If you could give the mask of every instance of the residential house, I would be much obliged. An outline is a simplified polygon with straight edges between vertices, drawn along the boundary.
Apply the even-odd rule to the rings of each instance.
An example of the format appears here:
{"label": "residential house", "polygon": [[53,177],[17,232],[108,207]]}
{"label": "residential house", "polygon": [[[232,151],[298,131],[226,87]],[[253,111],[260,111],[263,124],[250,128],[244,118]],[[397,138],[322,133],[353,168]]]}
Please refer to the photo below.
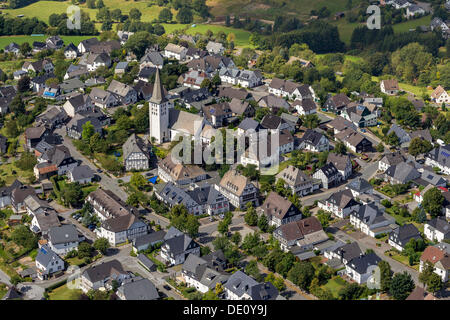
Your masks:
{"label": "residential house", "polygon": [[225,98],[230,99],[230,100],[234,98],[240,100],[254,100],[253,96],[252,96],[251,92],[250,92],[243,88],[239,89],[237,89],[230,87],[225,87],[221,86],[223,87],[219,87],[219,91],[217,97],[220,98]]}
{"label": "residential house", "polygon": [[231,275],[228,280],[226,284],[224,285],[225,297],[226,300],[274,300],[278,298],[279,294],[277,289],[269,282],[263,283],[259,283],[255,280],[243,272],[239,270]]}
{"label": "residential house", "polygon": [[253,117],[255,114],[255,110],[251,104],[250,106],[250,103],[246,101],[242,101],[235,98],[233,98],[229,104],[229,106],[231,110],[233,116],[238,116]]}
{"label": "residential house", "polygon": [[430,97],[434,102],[441,105],[442,103],[449,104],[450,104],[450,96],[446,90],[440,85],[433,91],[433,92]]}
{"label": "residential house", "polygon": [[150,155],[149,150],[150,146],[141,138],[137,136],[133,133],[127,140],[122,147],[123,151],[123,156],[124,166],[126,171],[137,170],[149,170],[149,161]]}
{"label": "residential house", "polygon": [[65,267],[64,262],[55,252],[48,247],[49,246],[43,245],[38,251],[35,261],[36,266],[37,270],[37,275],[40,280],[46,280],[56,273],[63,271]]}
{"label": "residential house", "polygon": [[279,173],[276,176],[277,182],[280,178],[285,182],[285,187],[291,189],[291,191],[301,197],[309,194],[313,192],[318,189],[319,189],[320,183],[319,183],[305,174],[304,172],[293,166],[289,165]]}
{"label": "residential house", "polygon": [[206,293],[210,290],[214,291],[217,284],[224,285],[227,281],[229,279],[230,275],[222,271],[217,270],[212,266],[202,257],[200,257],[194,254],[189,254],[185,261],[184,261],[181,273],[183,278],[185,282],[188,287],[192,287],[202,293]]}
{"label": "residential house", "polygon": [[165,182],[172,182],[177,185],[186,185],[201,181],[207,179],[207,173],[203,169],[198,166],[194,165],[185,165],[181,163],[175,163],[172,159],[171,153],[165,158],[158,162],[158,176]]}
{"label": "residential house", "polygon": [[262,84],[263,76],[261,72],[257,70],[241,70],[237,68],[226,68],[224,67],[219,70],[219,75],[223,83],[228,83],[233,85],[237,85],[246,88],[251,88],[256,87]]}
{"label": "residential house", "polygon": [[80,80],[76,78],[72,78],[74,79],[69,79],[64,81],[60,84],[60,88],[63,93],[66,94],[74,92],[84,92],[85,84]]}
{"label": "residential house", "polygon": [[259,202],[259,191],[257,187],[250,181],[250,179],[242,175],[235,170],[230,170],[223,176],[218,187],[220,192],[227,198],[234,207],[241,209],[245,209],[247,203],[251,203],[254,207],[258,206]]}
{"label": "residential house", "polygon": [[103,127],[101,123],[97,118],[93,117],[84,116],[80,114],[76,114],[68,123],[66,126],[66,133],[70,138],[80,140],[82,137],[83,127],[89,122],[93,127],[94,132],[102,135],[103,130],[102,127]]}
{"label": "residential house", "polygon": [[94,171],[87,165],[81,165],[73,168],[67,174],[67,175],[71,182],[77,182],[80,184],[84,184],[91,183],[94,177]]}
{"label": "residential house", "polygon": [[345,108],[346,108],[348,104],[350,104],[351,100],[344,93],[340,93],[330,97],[325,101],[324,108],[325,108],[329,111],[337,113],[341,111]]}
{"label": "residential house", "polygon": [[396,135],[399,140],[399,144],[404,144],[408,143],[411,139],[410,135],[402,128],[396,124],[392,124],[389,130],[386,135],[388,136],[389,135],[393,133]]}
{"label": "residential house", "polygon": [[283,80],[275,77],[272,80],[268,88],[269,93],[271,93],[277,96],[284,97],[288,97],[289,99],[296,100],[310,99],[314,98],[314,94],[313,90],[310,86],[298,84],[289,80]]}
{"label": "residential house", "polygon": [[313,178],[320,180],[323,188],[328,189],[332,187],[337,186],[342,180],[342,176],[332,162],[325,164],[324,166],[320,168],[313,174]]}
{"label": "residential house", "polygon": [[367,152],[372,150],[372,142],[364,136],[351,128],[348,128],[335,135],[335,139],[339,140],[344,143],[345,146],[353,152],[358,153]]}
{"label": "residential house", "polygon": [[36,127],[31,127],[26,129],[24,134],[26,145],[26,147],[30,150],[34,149],[37,144],[46,136],[49,134],[49,130],[43,126],[38,126]]}
{"label": "residential house", "polygon": [[183,264],[189,254],[200,256],[200,245],[187,235],[186,234],[182,234],[166,240],[161,247],[161,258],[165,261],[166,265],[172,266],[175,265]]}
{"label": "residential house", "polygon": [[373,186],[366,180],[360,177],[359,177],[350,181],[346,186],[346,188],[350,190],[352,193],[353,197],[358,197],[364,194],[369,194],[369,195],[373,193]]}
{"label": "residential house", "polygon": [[[77,114],[81,112],[82,111],[90,110],[92,109],[94,105],[90,95],[86,95],[81,94],[74,96],[69,99],[64,103],[63,108],[66,113],[68,116],[73,118]],[[92,91],[96,90],[94,88]]]}
{"label": "residential house", "polygon": [[100,229],[99,236],[108,239],[109,243],[114,246],[130,241],[140,236],[147,234],[148,230],[148,226],[138,218],[135,214],[131,213],[125,213],[102,221]]}
{"label": "residential house", "polygon": [[20,46],[16,43],[12,42],[5,46],[4,51],[6,53],[14,53],[16,56],[20,54]]}
{"label": "residential house", "polygon": [[25,61],[22,67],[22,70],[26,72],[34,72],[35,74],[44,73],[53,73],[54,69],[54,65],[50,59],[43,59],[33,62],[29,61]]}
{"label": "residential house", "polygon": [[303,115],[304,116],[317,113],[317,106],[315,102],[311,99],[304,99],[302,100],[295,100],[293,104],[293,106],[297,111],[298,115],[302,116]]}
{"label": "residential house", "polygon": [[120,99],[114,94],[112,92],[106,91],[100,88],[94,87],[89,95],[89,96],[94,104],[94,105],[104,109],[111,107],[117,106],[120,102]]}
{"label": "residential house", "polygon": [[349,243],[344,243],[340,246],[336,248],[333,248],[333,250],[327,250],[324,252],[324,256],[328,259],[330,260],[334,259],[338,259],[339,261],[345,265],[346,265],[353,259],[358,257],[363,254],[363,253],[357,242],[353,242]]}
{"label": "residential house", "polygon": [[328,151],[329,149],[329,141],[325,135],[314,130],[310,129],[308,129],[303,135],[300,139],[299,144],[299,149],[305,149],[310,151],[317,152]]}
{"label": "residential house", "polygon": [[57,35],[55,36],[51,36],[46,39],[46,44],[49,49],[53,49],[56,50],[61,49],[64,45],[64,41]]}
{"label": "residential house", "polygon": [[218,103],[206,106],[202,108],[203,115],[206,119],[210,123],[216,128],[222,127],[228,125],[230,119],[237,119],[231,116],[233,115],[228,102],[221,102],[223,103]]}
{"label": "residential house", "polygon": [[93,37],[93,38],[86,39],[81,41],[77,47],[80,54],[83,54],[90,51],[92,47],[99,44],[99,40],[97,38]]}
{"label": "residential house", "polygon": [[75,59],[78,57],[79,53],[78,48],[72,43],[68,44],[64,50],[64,54],[66,59]]}
{"label": "residential house", "polygon": [[377,114],[370,111],[369,108],[363,105],[357,105],[355,106],[351,106],[344,109],[341,113],[342,117],[347,120],[352,122],[356,126],[361,128],[373,126],[376,126],[378,122],[377,118]]}
{"label": "residential house", "polygon": [[164,62],[164,60],[162,56],[159,52],[153,50],[149,50],[151,51],[146,52],[142,58],[140,60],[140,68],[141,70],[148,67],[162,69]]}
{"label": "residential house", "polygon": [[378,264],[382,259],[374,253],[369,253],[367,254],[362,254],[359,256],[352,259],[347,263],[346,268],[346,275],[359,284],[363,284],[369,281],[374,281],[373,276],[373,271],[377,268]]}
{"label": "residential house", "polygon": [[81,277],[79,283],[80,288],[85,294],[91,290],[105,290],[112,289],[113,285],[113,280],[120,284],[125,280],[131,278],[128,272],[124,271],[122,264],[117,260],[115,259],[110,261],[101,263],[90,267],[86,269],[82,272]]}
{"label": "residential house", "polygon": [[220,55],[224,53],[225,49],[222,43],[217,42],[209,41],[206,46],[206,50],[211,54],[220,54]]}
{"label": "residential house", "polygon": [[155,286],[149,279],[140,277],[132,277],[134,278],[127,279],[123,281],[121,286],[118,288],[116,293],[120,300],[139,300],[141,301],[156,300],[160,298],[159,294]]}
{"label": "residential house", "polygon": [[115,80],[112,80],[107,90],[108,91],[113,93],[119,100],[123,105],[128,105],[137,102],[137,93],[134,89],[133,87]]}
{"label": "residential house", "polygon": [[425,268],[427,263],[431,264],[434,268],[434,273],[438,274],[441,278],[444,283],[449,280],[450,268],[450,255],[446,250],[442,249],[437,246],[428,246],[424,251],[421,256],[420,261],[419,271],[423,272]]}
{"label": "residential house", "polygon": [[[263,97],[259,100],[258,101],[258,106],[262,108],[268,108],[275,114],[281,109],[283,109],[287,111],[291,109],[291,107],[289,103],[284,99],[279,97],[272,94],[270,94]],[[297,102],[301,103],[301,100],[296,100],[295,103]],[[302,100],[305,101],[307,100]]]}
{"label": "residential house", "polygon": [[442,242],[446,240],[450,239],[450,223],[443,217],[437,217],[433,219],[424,224],[424,234],[427,239],[431,241],[438,242]]}
{"label": "residential house", "polygon": [[10,205],[11,205],[12,192],[17,188],[18,188],[23,185],[20,181],[16,179],[12,184],[8,186],[4,186],[0,188],[0,208],[2,209]]}
{"label": "residential house", "polygon": [[350,176],[352,173],[352,163],[350,158],[349,155],[343,155],[335,153],[329,153],[327,160],[327,163],[333,163],[333,164],[342,176],[343,180],[347,180]]}
{"label": "residential house", "polygon": [[189,70],[195,70],[200,71],[206,73],[209,77],[213,77],[220,69],[224,67],[227,68],[231,68],[235,67],[234,61],[230,58],[220,55],[208,55],[203,58],[195,59],[191,60],[186,64]]}
{"label": "residential house", "polygon": [[450,144],[446,145],[437,147],[430,151],[425,157],[425,165],[433,167],[436,167],[440,169],[443,174],[449,175],[450,173]]}
{"label": "residential house", "polygon": [[117,63],[117,64],[114,70],[114,74],[118,74],[122,75],[126,73],[128,71],[129,67],[128,63],[126,60],[125,62],[121,62]]}
{"label": "residential house", "polygon": [[14,182],[12,186],[11,187],[15,185],[16,186],[11,192],[11,204],[14,212],[17,213],[25,212],[27,210],[24,201],[28,196],[32,195],[36,195],[36,192],[34,188]]}
{"label": "residential house", "polygon": [[66,146],[60,145],[52,148],[46,151],[38,157],[38,165],[37,163],[34,169],[34,172],[37,179],[48,178],[45,174],[45,168],[56,168],[56,173],[59,175],[63,175],[78,165],[78,163],[71,155],[69,150]]}
{"label": "residential house", "polygon": [[274,134],[281,131],[286,129],[292,132],[296,131],[295,130],[295,127],[293,127],[285,120],[278,116],[270,114],[266,114],[260,123],[262,128],[268,129],[273,134]]}
{"label": "residential house", "polygon": [[68,224],[55,227],[49,228],[48,235],[48,245],[57,255],[63,256],[73,250],[77,250],[79,243],[85,238],[82,236],[80,236],[76,228],[73,224]]}
{"label": "residential house", "polygon": [[162,230],[158,231],[154,231],[150,229],[148,233],[140,236],[133,239],[133,249],[135,253],[147,250],[148,249],[152,246],[155,246],[164,242],[164,238],[166,234],[166,231]]}
{"label": "residential house", "polygon": [[111,60],[110,56],[106,53],[90,53],[87,58],[86,61],[86,66],[88,71],[92,72],[96,70],[100,67],[105,67],[109,68],[111,65]]}
{"label": "residential house", "polygon": [[357,127],[351,122],[347,120],[340,116],[337,116],[331,121],[326,124],[327,127],[333,130],[334,134],[337,134],[343,132],[348,129],[355,131],[357,130]]}
{"label": "residential house", "polygon": [[301,219],[302,215],[299,209],[293,204],[288,200],[279,195],[275,192],[271,191],[264,202],[262,206],[262,211],[264,215],[266,215],[269,224],[274,226],[279,227],[284,224],[299,220]]}
{"label": "residential house", "polygon": [[390,225],[395,223],[395,220],[393,218],[379,210],[379,209],[374,203],[370,203],[365,205],[360,206],[359,209],[355,210],[350,213],[350,223],[357,229],[358,229],[368,236],[374,237],[379,234],[388,233],[392,231]]}
{"label": "residential house", "polygon": [[385,172],[384,176],[386,181],[387,181],[391,184],[406,184],[416,179],[421,177],[421,173],[417,169],[410,165],[404,162],[402,162],[397,165],[392,166],[388,168]]}
{"label": "residential house", "polygon": [[386,94],[389,95],[396,95],[399,91],[398,81],[394,79],[389,79],[391,80],[382,80],[380,83],[380,88],[381,92]]}
{"label": "residential house", "polygon": [[[127,205],[115,194],[109,190],[97,189],[89,194],[84,201],[90,203],[93,209],[93,213],[98,217],[100,221],[104,221],[109,219],[127,215],[131,213],[135,213],[135,209]],[[128,219],[129,222],[132,219]]]}
{"label": "residential house", "polygon": [[388,241],[389,245],[400,251],[404,250],[406,245],[413,239],[417,240],[422,239],[421,235],[418,229],[412,224],[405,224],[400,226],[392,231],[389,235]]}
{"label": "residential house", "polygon": [[42,42],[34,41],[32,45],[32,49],[33,53],[41,52],[43,50],[47,49],[47,46],[45,42]]}
{"label": "residential house", "polygon": [[299,249],[305,251],[313,249],[315,245],[325,242],[329,239],[325,232],[324,232],[321,224],[316,217],[312,216],[307,218],[291,222],[280,226],[273,232],[274,238],[279,241],[281,249],[287,252],[288,251],[294,249]]}
{"label": "residential house", "polygon": [[39,233],[43,235],[48,234],[49,230],[54,227],[59,227],[61,224],[58,218],[57,212],[52,208],[40,208],[41,212],[35,213],[31,221],[30,230],[35,233]]}
{"label": "residential house", "polygon": [[340,218],[345,218],[349,216],[352,211],[358,210],[360,204],[355,200],[351,191],[347,189],[345,189],[332,194],[330,197],[325,200],[318,202],[318,207],[323,210],[333,213],[336,216]]}
{"label": "residential house", "polygon": [[384,172],[389,168],[392,166],[394,166],[404,162],[407,159],[399,152],[395,152],[393,153],[386,153],[379,161],[379,165],[378,170],[380,170]]}
{"label": "residential house", "polygon": [[179,61],[181,61],[185,60],[187,51],[187,48],[186,48],[172,43],[168,43],[164,50],[164,57],[171,59],[175,59]]}

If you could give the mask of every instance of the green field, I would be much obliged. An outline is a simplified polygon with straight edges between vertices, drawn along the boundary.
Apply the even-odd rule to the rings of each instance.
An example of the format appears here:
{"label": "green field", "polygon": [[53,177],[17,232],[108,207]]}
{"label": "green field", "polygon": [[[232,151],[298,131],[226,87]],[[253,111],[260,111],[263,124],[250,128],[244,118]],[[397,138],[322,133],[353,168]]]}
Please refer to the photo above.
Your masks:
{"label": "green field", "polygon": [[193,34],[199,33],[204,34],[207,30],[211,30],[215,34],[221,30],[227,34],[234,33],[236,37],[234,42],[236,47],[250,46],[249,42],[249,38],[251,33],[245,30],[241,29],[237,29],[220,25],[216,25],[198,24],[194,27],[189,26],[191,25],[175,24],[163,24],[166,31],[166,33],[170,33],[176,30],[181,29],[188,28],[186,32],[188,34],[195,35]]}
{"label": "green field", "polygon": [[[71,1],[67,1],[63,2],[59,1],[39,1],[25,7],[16,9],[6,9],[2,12],[14,17],[22,14],[26,17],[35,17],[48,23],[48,18],[51,13],[55,13],[59,14],[67,12],[67,8],[72,5]],[[158,18],[159,12],[164,8],[162,7],[154,6],[148,7],[148,2],[116,0],[103,0],[105,6],[111,9],[121,9],[123,14],[128,14],[131,8],[138,8],[142,13],[141,21],[148,22]],[[88,9],[85,3],[78,6],[90,15],[91,20],[95,21],[98,10],[96,9]]]}
{"label": "green field", "polygon": [[407,32],[411,29],[416,29],[416,27],[423,25],[429,25],[431,21],[431,15],[429,15],[418,19],[414,19],[409,21],[397,24],[393,26],[394,32]]}
{"label": "green field", "polygon": [[[30,36],[22,35],[20,36],[4,36],[0,37],[0,48],[3,48],[2,49],[9,44],[9,43],[14,42],[20,45],[21,44],[25,42],[27,42],[31,44],[35,41],[45,42],[45,39],[49,36]],[[91,38],[94,36],[61,36],[61,37],[66,45],[67,45],[72,42],[73,44],[77,46],[81,41],[85,39]]]}
{"label": "green field", "polygon": [[[311,10],[317,10],[325,6],[330,10],[332,15],[337,12],[345,11],[348,0],[292,0],[288,1],[280,0],[273,0],[269,1],[265,0],[208,0],[207,5],[211,7],[211,13],[215,16],[223,16],[229,14],[247,14],[254,17],[271,20],[277,15],[286,16],[286,14],[299,16],[303,19],[308,18]],[[363,0],[353,0],[352,4],[354,8]]]}
{"label": "green field", "polygon": [[78,300],[82,292],[81,290],[77,290],[69,289],[65,283],[64,285],[55,289],[49,293],[49,300]]}

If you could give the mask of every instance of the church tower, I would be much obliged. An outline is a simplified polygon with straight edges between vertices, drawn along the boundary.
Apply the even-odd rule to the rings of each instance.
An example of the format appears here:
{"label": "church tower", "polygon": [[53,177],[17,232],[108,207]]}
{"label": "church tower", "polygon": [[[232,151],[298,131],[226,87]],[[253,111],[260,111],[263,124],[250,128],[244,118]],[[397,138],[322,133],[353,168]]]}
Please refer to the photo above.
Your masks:
{"label": "church tower", "polygon": [[169,133],[169,105],[170,103],[164,94],[163,88],[160,77],[159,69],[157,67],[156,71],[155,82],[153,87],[153,91],[151,99],[149,101],[149,119],[150,139],[155,138],[155,143],[159,144],[170,140]]}

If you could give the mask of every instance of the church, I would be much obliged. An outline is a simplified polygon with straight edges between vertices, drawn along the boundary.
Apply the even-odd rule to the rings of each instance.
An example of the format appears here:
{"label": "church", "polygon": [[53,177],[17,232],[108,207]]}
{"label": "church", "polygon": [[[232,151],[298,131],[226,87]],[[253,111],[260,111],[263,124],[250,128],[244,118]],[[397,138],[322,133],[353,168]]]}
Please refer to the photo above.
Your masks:
{"label": "church", "polygon": [[159,69],[156,69],[155,82],[152,95],[149,101],[149,122],[150,137],[154,143],[159,144],[170,141],[176,140],[178,136],[188,134],[192,136],[200,135],[201,132],[207,121],[203,117],[187,112],[174,109],[172,104],[165,95],[160,77]]}

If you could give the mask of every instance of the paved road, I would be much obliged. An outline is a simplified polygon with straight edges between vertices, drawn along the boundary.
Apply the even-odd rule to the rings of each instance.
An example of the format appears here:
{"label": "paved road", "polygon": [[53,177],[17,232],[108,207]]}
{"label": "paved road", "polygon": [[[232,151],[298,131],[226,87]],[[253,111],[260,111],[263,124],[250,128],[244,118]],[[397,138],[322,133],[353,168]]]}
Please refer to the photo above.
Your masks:
{"label": "paved road", "polygon": [[[73,144],[70,138],[66,136],[65,129],[65,126],[59,129],[55,129],[55,133],[59,134],[63,140],[63,144],[68,148],[72,156],[76,159],[81,160],[83,164],[87,165],[96,172],[98,168],[87,158],[78,151]],[[117,179],[109,177],[104,173],[95,173],[101,177],[100,184],[105,190],[110,190],[114,193],[125,202],[128,197],[127,193],[119,186]]]}

